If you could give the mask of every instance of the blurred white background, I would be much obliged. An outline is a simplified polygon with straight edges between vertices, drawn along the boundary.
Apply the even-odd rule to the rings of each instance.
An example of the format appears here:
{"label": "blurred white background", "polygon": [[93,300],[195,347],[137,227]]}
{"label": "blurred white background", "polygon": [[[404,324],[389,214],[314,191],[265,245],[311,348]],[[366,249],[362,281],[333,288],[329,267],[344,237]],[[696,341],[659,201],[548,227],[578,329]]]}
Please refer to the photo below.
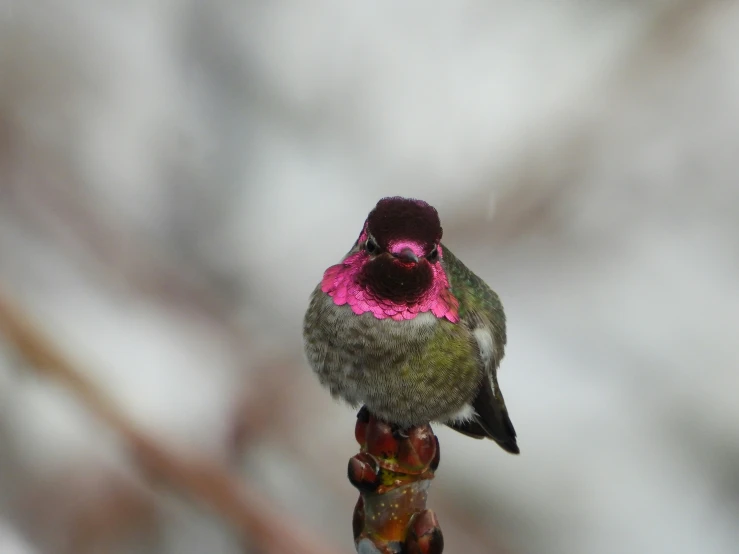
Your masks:
{"label": "blurred white background", "polygon": [[[336,263],[356,238],[367,213],[382,195],[417,196],[438,207],[449,247],[500,293],[509,317],[509,344],[500,379],[523,452],[519,458],[441,428],[442,461],[429,501],[440,517],[449,553],[739,553],[739,374],[735,352],[739,320],[739,3],[710,0],[615,0],[406,2],[192,1],[125,2],[0,0],[0,290],[14,298],[94,381],[109,392],[135,423],[184,457],[194,453],[222,460],[330,544],[352,551],[350,514],[357,496],[345,478],[346,460],[356,452],[353,411],[330,400],[303,362],[300,329],[309,294],[327,266]],[[210,512],[144,481],[118,438],[59,384],[35,375],[7,342],[0,343],[0,553],[224,553],[261,551],[240,541]]]}

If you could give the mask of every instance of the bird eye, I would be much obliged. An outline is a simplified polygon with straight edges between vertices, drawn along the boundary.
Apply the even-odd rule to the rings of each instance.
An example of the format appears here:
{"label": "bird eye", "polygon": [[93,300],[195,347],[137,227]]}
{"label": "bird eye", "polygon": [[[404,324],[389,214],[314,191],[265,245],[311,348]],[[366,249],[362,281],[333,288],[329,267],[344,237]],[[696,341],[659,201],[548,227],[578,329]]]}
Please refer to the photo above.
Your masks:
{"label": "bird eye", "polygon": [[377,253],[379,251],[379,247],[377,243],[372,239],[371,238],[367,240],[365,245],[365,249],[368,253],[373,254]]}
{"label": "bird eye", "polygon": [[426,257],[428,261],[432,262],[436,262],[438,260],[439,254],[438,249],[439,248],[435,247],[434,248]]}

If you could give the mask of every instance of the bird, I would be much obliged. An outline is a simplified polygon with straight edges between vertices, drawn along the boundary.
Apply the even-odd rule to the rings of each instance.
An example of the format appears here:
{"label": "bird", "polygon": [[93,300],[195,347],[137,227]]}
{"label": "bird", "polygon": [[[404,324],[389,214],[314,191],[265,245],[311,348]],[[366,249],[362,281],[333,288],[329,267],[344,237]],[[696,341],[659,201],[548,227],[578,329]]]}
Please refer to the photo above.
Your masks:
{"label": "bird", "polygon": [[506,346],[506,318],[500,298],[484,281],[464,265],[441,241],[443,231],[437,210],[423,200],[397,196],[381,198],[367,217],[357,240],[339,263],[328,267],[311,295],[303,321],[303,345],[306,358],[321,384],[334,397],[356,407],[362,405],[374,416],[401,429],[438,422],[472,438],[491,439],[510,454],[520,454],[516,436],[498,381],[498,371]]}

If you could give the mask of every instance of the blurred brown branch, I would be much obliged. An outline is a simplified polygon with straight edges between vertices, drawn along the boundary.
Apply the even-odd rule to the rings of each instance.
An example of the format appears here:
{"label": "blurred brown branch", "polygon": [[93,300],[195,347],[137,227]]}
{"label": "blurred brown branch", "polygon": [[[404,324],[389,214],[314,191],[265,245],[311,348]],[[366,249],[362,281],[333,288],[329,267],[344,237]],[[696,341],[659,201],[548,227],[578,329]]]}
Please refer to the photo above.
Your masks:
{"label": "blurred brown branch", "polygon": [[16,347],[33,369],[66,385],[98,417],[118,432],[147,476],[161,481],[209,506],[259,547],[263,552],[284,553],[328,554],[339,551],[325,544],[293,519],[278,511],[269,500],[255,490],[242,477],[237,477],[225,468],[206,460],[184,462],[134,426],[109,397],[85,377],[68,358],[59,351],[49,338],[36,329],[22,309],[13,302],[4,291],[0,291],[0,331],[9,342]]}

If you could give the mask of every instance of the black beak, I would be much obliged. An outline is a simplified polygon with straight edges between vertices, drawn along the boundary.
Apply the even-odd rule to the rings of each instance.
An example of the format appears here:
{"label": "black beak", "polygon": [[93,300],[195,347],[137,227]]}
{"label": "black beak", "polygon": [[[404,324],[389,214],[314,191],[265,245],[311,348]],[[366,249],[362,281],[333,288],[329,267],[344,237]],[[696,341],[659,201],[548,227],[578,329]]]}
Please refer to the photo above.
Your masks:
{"label": "black beak", "polygon": [[409,248],[404,248],[397,256],[400,260],[407,262],[418,263],[418,258],[414,252]]}

